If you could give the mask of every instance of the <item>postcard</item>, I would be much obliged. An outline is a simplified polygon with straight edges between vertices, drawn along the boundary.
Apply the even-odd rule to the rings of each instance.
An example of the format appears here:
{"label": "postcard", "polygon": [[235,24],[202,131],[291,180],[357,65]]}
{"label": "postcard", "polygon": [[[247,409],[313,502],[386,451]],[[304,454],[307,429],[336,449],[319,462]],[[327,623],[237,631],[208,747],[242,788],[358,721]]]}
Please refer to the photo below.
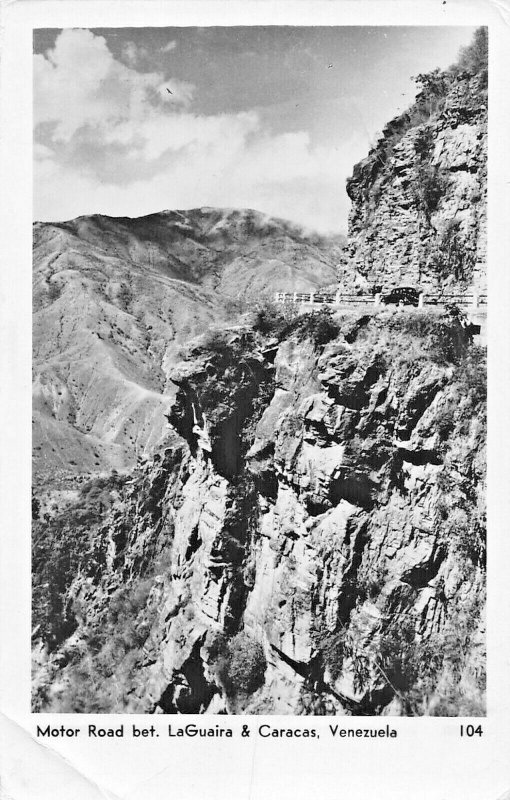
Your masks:
{"label": "postcard", "polygon": [[305,800],[312,792],[330,800],[504,800],[510,796],[508,668],[508,403],[509,399],[508,274],[508,9],[486,2],[96,2],[43,2],[5,5],[3,15],[2,102],[4,447],[2,457],[2,689],[2,790],[8,798],[228,798]]}

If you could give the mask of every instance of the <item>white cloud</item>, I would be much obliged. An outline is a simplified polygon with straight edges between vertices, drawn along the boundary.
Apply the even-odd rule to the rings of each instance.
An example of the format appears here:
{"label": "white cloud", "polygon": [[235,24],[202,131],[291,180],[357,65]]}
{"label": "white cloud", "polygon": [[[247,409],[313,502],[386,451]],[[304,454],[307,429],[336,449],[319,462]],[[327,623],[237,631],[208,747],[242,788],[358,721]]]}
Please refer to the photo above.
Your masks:
{"label": "white cloud", "polygon": [[162,52],[169,52],[175,49],[177,45],[177,41],[175,40],[171,40],[163,47],[161,49]]}
{"label": "white cloud", "polygon": [[125,44],[122,49],[122,56],[129,66],[134,66],[140,61],[141,57],[145,56],[145,49],[143,48],[141,49],[137,47],[135,43],[130,41]]}
{"label": "white cloud", "polygon": [[[194,86],[158,73],[142,73],[114,59],[103,38],[84,30],[66,30],[60,35],[52,52],[35,57],[35,114],[36,128],[35,209],[37,219],[67,219],[86,213],[136,216],[167,208],[185,208],[208,205],[252,207],[323,230],[338,229],[346,211],[345,178],[354,160],[363,154],[366,144],[354,141],[340,153],[335,147],[313,147],[306,131],[273,135],[264,129],[257,112],[204,115],[192,113]],[[135,50],[130,50],[132,59],[137,57]]]}
{"label": "white cloud", "polygon": [[[34,121],[36,125],[46,122],[56,124],[53,136],[55,141],[69,142],[81,127],[96,127],[99,136],[114,129],[119,124],[131,122],[134,128],[139,120],[145,119],[147,114],[155,111],[166,99],[164,95],[164,75],[160,73],[141,73],[115,60],[106,45],[105,39],[86,30],[70,30],[63,31],[58,38],[54,49],[45,56],[36,54],[34,66]],[[172,80],[171,104],[189,104],[194,88],[188,83]]]}

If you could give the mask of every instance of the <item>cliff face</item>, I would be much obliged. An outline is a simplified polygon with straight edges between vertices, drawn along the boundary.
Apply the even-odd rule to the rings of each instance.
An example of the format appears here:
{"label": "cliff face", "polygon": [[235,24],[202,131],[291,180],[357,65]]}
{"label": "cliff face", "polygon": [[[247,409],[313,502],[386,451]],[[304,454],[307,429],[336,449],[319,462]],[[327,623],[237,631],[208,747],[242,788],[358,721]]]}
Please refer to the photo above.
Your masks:
{"label": "cliff face", "polygon": [[[238,328],[193,349],[171,375],[178,388],[165,447],[130,476],[100,490],[111,511],[89,520],[62,594],[65,599],[58,609],[47,588],[40,598],[36,637],[51,642],[50,651],[37,649],[34,707],[43,710],[188,713],[483,714],[484,620],[484,495],[485,399],[483,353],[472,345],[457,320],[435,314],[386,310],[368,315],[313,315],[267,332]],[[63,521],[53,527],[53,552],[80,528]],[[47,534],[35,563],[53,585],[44,554]]]}
{"label": "cliff face", "polygon": [[349,219],[350,263],[369,283],[389,288],[400,285],[413,285],[434,293],[442,289],[486,291],[487,96],[485,71],[474,74],[466,71],[438,72],[422,77],[421,90],[413,107],[386,125],[382,136],[366,158],[356,165],[346,187],[353,204]]}

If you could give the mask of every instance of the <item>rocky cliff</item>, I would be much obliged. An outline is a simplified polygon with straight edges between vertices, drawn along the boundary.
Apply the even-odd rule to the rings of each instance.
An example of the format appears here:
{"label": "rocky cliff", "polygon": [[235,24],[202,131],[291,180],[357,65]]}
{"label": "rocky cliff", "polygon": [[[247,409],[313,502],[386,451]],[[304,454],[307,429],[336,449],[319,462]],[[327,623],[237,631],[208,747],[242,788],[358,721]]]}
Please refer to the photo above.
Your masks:
{"label": "rocky cliff", "polygon": [[184,211],[167,211],[136,219],[94,216],[58,223],[36,223],[34,227],[33,352],[34,384],[33,402],[34,478],[37,486],[62,481],[66,487],[71,477],[113,468],[126,469],[161,442],[166,422],[164,415],[175,394],[175,387],[167,376],[182,342],[235,316],[242,307],[278,290],[307,291],[335,281],[336,265],[342,252],[342,237],[330,239],[305,232],[299,226],[252,210],[203,208]]}
{"label": "rocky cliff", "polygon": [[433,293],[443,290],[486,292],[487,103],[487,66],[475,69],[437,72],[417,77],[420,89],[415,104],[385,127],[382,136],[366,158],[356,165],[346,187],[352,203],[349,221],[350,264],[345,281],[350,282],[353,267],[370,283],[388,288],[400,285],[412,285]]}
{"label": "rocky cliff", "polygon": [[[263,318],[192,347],[171,375],[178,388],[165,447],[126,479],[116,476],[109,485],[93,486],[36,540],[35,563],[38,589],[35,708],[45,710],[175,713],[483,714],[484,678],[484,356],[456,319],[433,313],[384,310],[374,314],[310,315],[287,323]],[[77,541],[65,579],[54,555],[70,539]]]}
{"label": "rocky cliff", "polygon": [[[58,460],[64,472],[84,470],[51,504],[41,491],[33,495],[33,575],[34,711],[233,714],[482,715],[485,709],[485,510],[486,352],[472,341],[470,325],[453,309],[366,306],[362,311],[302,314],[294,308],[259,305],[257,311],[229,316],[225,300],[240,293],[255,298],[265,289],[306,290],[333,282],[340,256],[337,243],[316,239],[254,212],[202,210],[164,213],[139,220],[84,219],[36,229],[35,349],[37,477],[52,481]],[[486,31],[481,29],[455,68],[416,77],[422,89],[411,109],[393,122],[347,183],[352,205],[346,284],[352,287],[412,284],[426,290],[485,290]]]}

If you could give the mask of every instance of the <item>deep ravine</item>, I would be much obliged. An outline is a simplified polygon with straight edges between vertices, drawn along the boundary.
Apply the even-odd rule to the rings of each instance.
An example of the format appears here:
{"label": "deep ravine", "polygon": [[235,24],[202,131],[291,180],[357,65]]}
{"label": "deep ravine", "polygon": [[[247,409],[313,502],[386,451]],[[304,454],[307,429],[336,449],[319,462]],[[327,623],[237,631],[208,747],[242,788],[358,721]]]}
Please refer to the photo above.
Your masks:
{"label": "deep ravine", "polygon": [[[375,313],[302,316],[286,327],[278,321],[264,333],[245,325],[194,347],[175,369],[178,397],[169,415],[169,438],[159,453],[107,491],[110,505],[85,532],[65,589],[62,631],[53,631],[50,655],[40,648],[36,659],[34,709],[47,710],[177,713],[454,714],[484,712],[484,487],[485,409],[484,355],[454,317],[437,312],[390,309]],[[56,542],[77,532],[64,520],[52,530]],[[36,620],[44,639],[46,624],[56,616],[48,596],[51,613]]]}

